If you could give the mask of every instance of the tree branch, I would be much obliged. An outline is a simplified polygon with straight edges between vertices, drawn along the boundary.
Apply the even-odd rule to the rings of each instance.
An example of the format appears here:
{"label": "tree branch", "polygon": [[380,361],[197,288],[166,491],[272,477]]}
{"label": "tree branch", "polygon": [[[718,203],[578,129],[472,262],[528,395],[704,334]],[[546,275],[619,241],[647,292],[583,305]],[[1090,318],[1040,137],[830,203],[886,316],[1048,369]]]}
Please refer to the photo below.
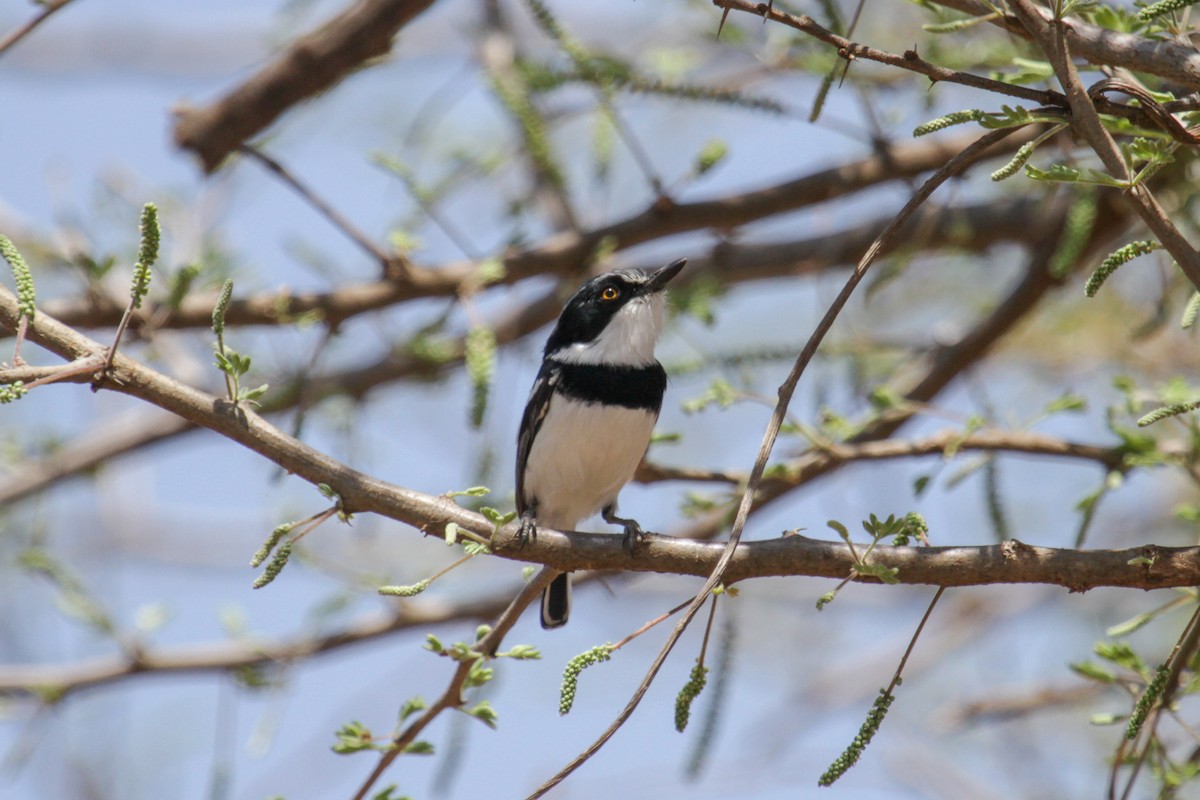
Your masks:
{"label": "tree branch", "polygon": [[[838,467],[855,462],[944,455],[948,448],[954,447],[959,450],[1038,455],[1079,459],[1097,462],[1109,470],[1122,468],[1124,453],[1120,447],[1109,447],[1073,442],[1033,433],[1018,431],[983,431],[964,436],[961,431],[947,430],[934,435],[911,441],[897,440],[867,441],[849,444],[833,443],[816,448],[797,459],[780,463],[784,476],[773,474],[764,483],[780,483],[787,486],[799,486]],[[645,483],[680,480],[711,482],[741,485],[748,477],[742,472],[716,472],[684,467],[671,467],[643,461],[635,477]],[[1187,453],[1181,444],[1181,455]]]}
{"label": "tree branch", "polygon": [[[887,223],[879,218],[846,231],[792,242],[752,243],[717,243],[709,255],[690,258],[696,272],[710,272],[724,282],[733,283],[803,274],[817,274],[856,259]],[[1038,240],[1058,227],[1059,217],[1046,213],[1043,202],[1013,199],[985,204],[923,211],[901,230],[909,245],[926,251],[949,248],[981,251],[999,242]],[[20,471],[0,481],[0,505],[14,502],[46,488],[56,482],[87,471],[111,459],[195,429],[189,422],[170,416],[143,426],[104,428],[67,444],[42,458],[25,460]],[[414,375],[442,371],[462,363],[463,341],[455,341],[446,361],[438,365],[401,353],[392,353],[371,364],[316,376],[303,375],[274,377],[269,381],[275,389],[263,399],[260,414],[269,415],[295,408],[303,393],[308,405],[335,394],[360,398],[379,386]],[[555,291],[489,324],[501,346],[523,337],[555,318],[561,305]],[[61,366],[0,370],[0,384],[55,373]],[[244,301],[251,306],[268,305],[266,295]],[[203,325],[212,323],[210,311]]]}
{"label": "tree branch", "polygon": [[398,31],[432,4],[434,0],[358,0],[322,26],[295,41],[281,54],[219,101],[204,107],[182,107],[177,111],[174,135],[177,146],[196,153],[205,172],[211,173],[242,144],[265,129],[292,106],[324,92],[371,60],[387,54]]}
{"label": "tree branch", "polygon": [[[1082,83],[1068,51],[1068,32],[1074,23],[1067,20],[1047,20],[1030,0],[1011,0],[1011,7],[1030,34],[1047,55],[1066,94],[1072,112],[1073,124],[1100,158],[1112,176],[1122,181],[1130,181],[1129,168],[1112,136],[1103,125],[1091,98]],[[1180,268],[1196,288],[1200,291],[1200,253],[1187,240],[1171,220],[1143,182],[1130,187],[1126,193],[1142,220],[1176,261]]]}
{"label": "tree branch", "polygon": [[[372,478],[289,437],[247,408],[234,412],[227,401],[199,392],[118,354],[112,371],[100,387],[137,397],[234,440],[311,483],[327,483],[339,494],[348,512],[373,512],[424,530],[440,531],[450,521],[482,537],[492,535],[491,522],[443,497],[423,494]],[[1049,549],[1010,543],[997,547],[877,549],[882,562],[900,568],[900,581],[955,586],[994,583],[1052,583],[1079,591],[1099,586],[1154,588],[1200,584],[1200,551],[1195,548],[1161,548],[1150,545],[1126,551],[1078,551]],[[546,564],[561,570],[590,569],[652,571],[708,576],[724,546],[661,536],[652,537],[634,558],[624,552],[618,536],[540,530],[538,539],[520,550],[511,546],[517,526],[509,525],[493,540],[494,551],[508,559]],[[845,544],[819,542],[796,536],[776,540],[741,544],[725,578],[729,581],[781,575],[845,576],[854,558]],[[104,346],[69,329],[41,312],[29,326],[30,341],[69,359],[102,353]],[[0,322],[13,328],[19,312],[16,296],[0,286]],[[1154,560],[1150,565],[1126,563],[1138,554]]]}
{"label": "tree branch", "polygon": [[[393,747],[382,754],[376,766],[355,795],[355,800],[363,800],[373,785],[387,768],[420,734],[442,712],[459,707],[463,704],[462,692],[472,665],[472,661],[466,660],[459,663],[443,695],[392,739]],[[557,574],[556,570],[546,568],[525,585],[495,622],[489,632],[474,645],[474,649],[488,657],[494,657],[501,643],[523,612],[551,582]]]}
{"label": "tree branch", "polygon": [[[939,167],[975,138],[965,136],[907,143],[861,159],[756,190],[714,199],[663,207],[657,203],[625,219],[583,232],[567,231],[550,237],[536,247],[505,255],[503,284],[510,285],[537,275],[575,276],[601,241],[612,238],[618,251],[681,233],[707,229],[728,231],[769,217],[810,207],[894,180],[907,179]],[[477,265],[472,262],[455,262],[428,267],[412,266],[407,278],[350,285],[331,292],[293,292],[282,290],[232,301],[226,313],[226,323],[231,326],[280,324],[305,313],[320,311],[326,323],[335,326],[350,317],[418,298],[460,296],[465,283],[475,280]],[[118,322],[124,306],[99,306],[94,300],[51,301],[41,306],[70,327],[110,327]],[[208,328],[216,293],[187,295],[178,310],[170,311],[149,302],[143,303],[142,320],[163,313],[162,328]],[[1031,137],[1017,134],[989,151],[988,156],[1009,155]]]}
{"label": "tree branch", "polygon": [[[1093,64],[1104,64],[1152,74],[1195,90],[1200,89],[1200,55],[1195,48],[1169,39],[1149,39],[1133,34],[1120,33],[1073,19],[1065,30],[1067,43],[1071,51]],[[979,0],[933,0],[939,5],[958,10],[973,16],[987,16],[994,13],[994,6]],[[1032,35],[1016,16],[1004,16],[989,21],[1009,32],[1027,39]],[[1034,10],[1045,21],[1049,15],[1044,9]]]}
{"label": "tree branch", "polygon": [[147,674],[173,674],[231,670],[291,663],[307,657],[370,641],[398,631],[464,619],[489,619],[504,609],[507,600],[488,599],[450,605],[444,603],[406,604],[394,614],[377,614],[365,617],[333,633],[272,641],[252,638],[210,643],[169,646],[140,646],[121,653],[82,660],[68,664],[0,665],[0,697],[34,696],[59,700],[68,694]]}
{"label": "tree branch", "polygon": [[[953,83],[983,90],[995,94],[1032,101],[1044,106],[1067,108],[1067,97],[1060,92],[1034,89],[947,68],[922,59],[914,48],[899,55],[858,43],[836,34],[820,25],[807,15],[797,16],[775,9],[771,4],[753,3],[746,0],[713,0],[714,5],[727,11],[733,9],[756,15],[788,26],[836,48],[839,56],[849,62],[859,58],[903,69],[929,77],[934,82]],[[1179,141],[1195,145],[1195,139],[1185,133],[1179,124],[1162,126],[1159,119],[1142,108],[1116,103],[1100,97],[1096,102],[1104,113],[1130,120],[1136,124],[1151,128],[1160,127]]]}
{"label": "tree branch", "polygon": [[22,25],[14,29],[0,40],[0,56],[24,38],[55,13],[69,4],[73,0],[46,0],[40,4],[42,9]]}

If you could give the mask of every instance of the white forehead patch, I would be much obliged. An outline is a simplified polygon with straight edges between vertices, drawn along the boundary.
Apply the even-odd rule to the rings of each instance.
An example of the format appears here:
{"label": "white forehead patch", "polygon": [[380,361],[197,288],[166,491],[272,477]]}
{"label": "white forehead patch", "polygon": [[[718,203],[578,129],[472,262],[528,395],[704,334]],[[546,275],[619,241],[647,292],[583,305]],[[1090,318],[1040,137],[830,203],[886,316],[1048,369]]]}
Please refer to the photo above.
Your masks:
{"label": "white forehead patch", "polygon": [[662,291],[640,296],[626,303],[611,319],[597,338],[588,343],[574,343],[551,354],[556,359],[564,362],[586,364],[608,364],[624,366],[646,366],[655,363],[654,348],[662,329],[665,295]]}

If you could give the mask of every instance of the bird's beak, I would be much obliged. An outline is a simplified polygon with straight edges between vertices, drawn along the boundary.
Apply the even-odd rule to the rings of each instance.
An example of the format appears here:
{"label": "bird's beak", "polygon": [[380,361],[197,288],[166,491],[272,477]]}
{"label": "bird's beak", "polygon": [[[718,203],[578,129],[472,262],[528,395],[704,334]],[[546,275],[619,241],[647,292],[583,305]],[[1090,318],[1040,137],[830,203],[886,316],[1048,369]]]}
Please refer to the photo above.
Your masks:
{"label": "bird's beak", "polygon": [[663,267],[652,273],[644,291],[648,294],[662,291],[671,280],[680,272],[687,262],[687,259],[679,259],[664,267]]}

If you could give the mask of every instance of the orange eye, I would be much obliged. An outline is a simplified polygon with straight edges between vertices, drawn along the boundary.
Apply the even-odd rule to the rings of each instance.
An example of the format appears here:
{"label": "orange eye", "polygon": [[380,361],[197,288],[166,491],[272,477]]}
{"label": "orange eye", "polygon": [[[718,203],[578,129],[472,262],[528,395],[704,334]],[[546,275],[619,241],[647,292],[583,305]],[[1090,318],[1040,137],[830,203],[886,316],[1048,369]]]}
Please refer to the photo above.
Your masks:
{"label": "orange eye", "polygon": [[618,289],[612,286],[608,286],[601,291],[601,299],[605,301],[611,301],[617,299],[619,295]]}

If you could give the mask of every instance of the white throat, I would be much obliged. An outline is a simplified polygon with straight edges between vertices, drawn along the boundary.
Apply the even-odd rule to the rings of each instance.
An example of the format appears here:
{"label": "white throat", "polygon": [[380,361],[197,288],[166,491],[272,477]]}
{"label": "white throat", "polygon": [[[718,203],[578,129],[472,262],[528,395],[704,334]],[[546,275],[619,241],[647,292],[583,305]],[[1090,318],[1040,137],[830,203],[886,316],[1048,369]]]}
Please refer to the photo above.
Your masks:
{"label": "white throat", "polygon": [[590,342],[572,344],[550,355],[561,362],[585,364],[601,364],[625,366],[647,366],[655,362],[654,349],[663,325],[664,293],[657,292],[633,299],[624,305],[612,318],[597,338]]}

